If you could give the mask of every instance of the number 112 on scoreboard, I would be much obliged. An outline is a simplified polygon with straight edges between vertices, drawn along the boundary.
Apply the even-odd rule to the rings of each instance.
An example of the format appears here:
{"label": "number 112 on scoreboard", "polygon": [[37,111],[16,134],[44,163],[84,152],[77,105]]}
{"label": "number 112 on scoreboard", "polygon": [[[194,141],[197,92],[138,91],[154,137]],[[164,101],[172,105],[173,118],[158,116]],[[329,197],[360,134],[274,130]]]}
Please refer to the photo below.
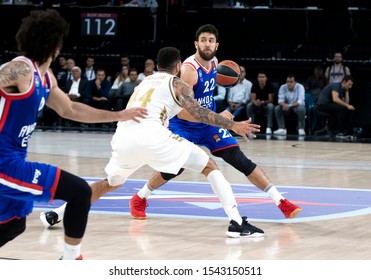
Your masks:
{"label": "number 112 on scoreboard", "polygon": [[85,12],[81,14],[81,34],[85,36],[117,36],[117,13],[89,13]]}

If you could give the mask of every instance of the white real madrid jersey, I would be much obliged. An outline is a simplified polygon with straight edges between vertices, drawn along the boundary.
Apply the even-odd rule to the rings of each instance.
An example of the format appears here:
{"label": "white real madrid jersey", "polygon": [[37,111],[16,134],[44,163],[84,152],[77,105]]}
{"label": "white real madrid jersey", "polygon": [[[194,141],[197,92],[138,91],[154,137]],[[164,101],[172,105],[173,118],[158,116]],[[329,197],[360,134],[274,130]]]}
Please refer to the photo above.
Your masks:
{"label": "white real madrid jersey", "polygon": [[[141,119],[141,123],[150,121],[151,122],[155,121],[160,123],[163,126],[168,127],[169,119],[176,115],[183,109],[174,92],[173,83],[174,76],[170,74],[162,72],[157,72],[145,78],[135,89],[128,103],[127,108],[138,107],[142,107],[148,109],[148,114],[145,119]],[[127,122],[119,122],[118,126],[122,125]],[[130,123],[135,121],[126,121]]]}

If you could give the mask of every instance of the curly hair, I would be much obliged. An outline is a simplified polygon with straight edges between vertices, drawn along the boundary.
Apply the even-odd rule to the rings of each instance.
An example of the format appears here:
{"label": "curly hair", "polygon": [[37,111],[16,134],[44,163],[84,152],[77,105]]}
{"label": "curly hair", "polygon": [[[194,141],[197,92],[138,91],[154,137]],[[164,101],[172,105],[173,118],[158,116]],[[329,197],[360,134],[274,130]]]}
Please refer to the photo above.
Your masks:
{"label": "curly hair", "polygon": [[68,35],[69,29],[69,23],[63,18],[60,15],[56,10],[50,9],[45,10],[35,10],[31,11],[30,15],[24,18],[16,35],[17,46],[19,54],[23,55],[42,64],[50,57],[55,58],[57,50],[62,48],[63,44],[63,38]]}

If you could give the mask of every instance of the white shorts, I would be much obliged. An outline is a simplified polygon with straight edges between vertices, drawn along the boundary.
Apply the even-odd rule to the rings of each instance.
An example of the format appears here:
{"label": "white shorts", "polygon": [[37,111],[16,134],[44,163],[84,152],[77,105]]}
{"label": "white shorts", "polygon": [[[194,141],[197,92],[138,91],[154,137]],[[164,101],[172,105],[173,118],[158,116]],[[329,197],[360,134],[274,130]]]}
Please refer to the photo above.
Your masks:
{"label": "white shorts", "polygon": [[118,127],[111,141],[112,153],[110,160],[105,169],[109,184],[115,186],[123,184],[128,177],[144,165],[148,165],[157,171],[169,173],[173,174],[177,174],[181,168],[189,169],[201,173],[209,161],[209,156],[201,148],[185,139],[171,133],[171,131],[155,122],[143,122],[140,124],[130,124]]}

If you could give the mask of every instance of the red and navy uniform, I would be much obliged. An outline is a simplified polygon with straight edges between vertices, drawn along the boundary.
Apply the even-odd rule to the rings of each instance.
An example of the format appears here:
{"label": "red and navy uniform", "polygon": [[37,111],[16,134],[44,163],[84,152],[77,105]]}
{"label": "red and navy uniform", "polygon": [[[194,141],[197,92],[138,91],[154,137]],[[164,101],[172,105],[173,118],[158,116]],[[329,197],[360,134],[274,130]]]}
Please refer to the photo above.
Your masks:
{"label": "red and navy uniform", "polygon": [[[217,127],[198,122],[192,122],[180,119],[175,116],[170,121],[169,127],[172,132],[196,144],[207,147],[212,153],[234,146],[238,146],[237,142],[227,129]],[[193,55],[186,59],[183,63],[184,65],[188,65],[192,67],[197,71],[198,79],[196,83],[193,87],[195,100],[203,107],[207,108],[215,112],[216,108],[214,98],[214,90],[216,86],[216,64],[214,60],[211,60],[211,65],[210,69],[207,69],[198,62]]]}
{"label": "red and navy uniform", "polygon": [[32,212],[34,201],[51,201],[54,197],[60,174],[60,168],[46,164],[26,161],[28,144],[32,134],[36,126],[38,117],[42,111],[50,93],[51,82],[47,73],[42,77],[36,64],[24,57],[21,56],[14,59],[14,61],[22,61],[28,64],[34,72],[33,79],[29,88],[26,92],[14,94],[10,94],[0,88],[0,223],[4,223],[16,218],[23,218],[27,215]]}

